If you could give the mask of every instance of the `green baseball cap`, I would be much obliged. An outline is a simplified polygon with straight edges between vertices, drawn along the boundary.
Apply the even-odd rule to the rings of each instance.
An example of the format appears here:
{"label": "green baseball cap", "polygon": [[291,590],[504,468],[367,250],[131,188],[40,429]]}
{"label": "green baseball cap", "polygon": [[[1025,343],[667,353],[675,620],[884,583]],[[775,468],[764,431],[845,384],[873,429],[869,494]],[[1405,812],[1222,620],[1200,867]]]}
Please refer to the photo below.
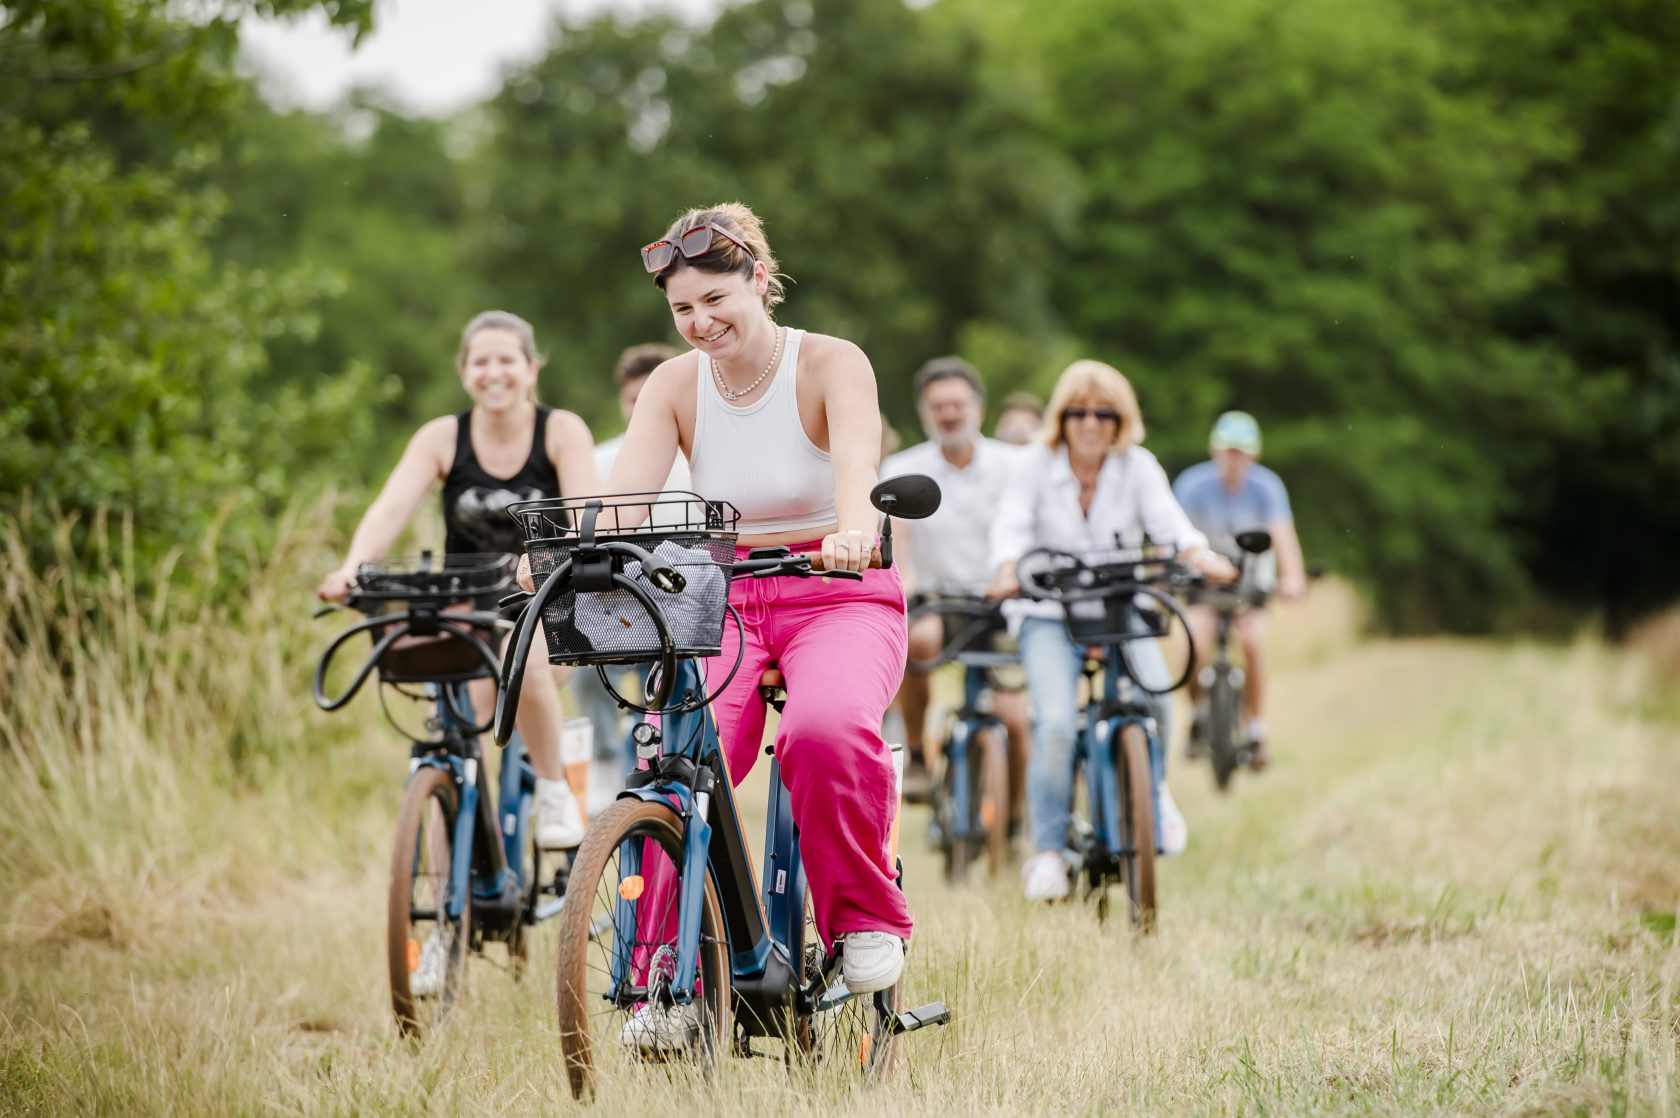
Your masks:
{"label": "green baseball cap", "polygon": [[1213,426],[1209,442],[1212,449],[1233,449],[1258,457],[1261,451],[1261,435],[1258,421],[1249,413],[1233,410],[1220,415]]}

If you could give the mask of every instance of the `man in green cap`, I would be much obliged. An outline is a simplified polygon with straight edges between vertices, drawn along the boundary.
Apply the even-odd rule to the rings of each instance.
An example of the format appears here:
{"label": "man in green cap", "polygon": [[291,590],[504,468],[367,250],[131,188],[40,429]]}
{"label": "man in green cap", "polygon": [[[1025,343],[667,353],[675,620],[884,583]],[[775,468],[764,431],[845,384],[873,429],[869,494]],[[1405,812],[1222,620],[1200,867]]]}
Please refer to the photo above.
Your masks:
{"label": "man in green cap", "polygon": [[[1272,535],[1272,550],[1249,563],[1249,586],[1287,598],[1299,597],[1305,590],[1305,569],[1286,488],[1276,473],[1258,463],[1261,452],[1260,427],[1254,416],[1238,410],[1220,414],[1210,434],[1210,460],[1188,468],[1174,481],[1173,492],[1195,526],[1207,536],[1211,547],[1237,562],[1240,555],[1234,538],[1241,532],[1263,528]],[[1257,770],[1268,764],[1262,706],[1266,612],[1262,605],[1243,608],[1235,621],[1246,664],[1244,702],[1251,765]],[[1214,643],[1215,617],[1211,607],[1196,604],[1189,612],[1198,654],[1204,656]],[[1192,676],[1192,698],[1197,697],[1197,680]],[[1197,726],[1192,727],[1192,748],[1196,747]]]}

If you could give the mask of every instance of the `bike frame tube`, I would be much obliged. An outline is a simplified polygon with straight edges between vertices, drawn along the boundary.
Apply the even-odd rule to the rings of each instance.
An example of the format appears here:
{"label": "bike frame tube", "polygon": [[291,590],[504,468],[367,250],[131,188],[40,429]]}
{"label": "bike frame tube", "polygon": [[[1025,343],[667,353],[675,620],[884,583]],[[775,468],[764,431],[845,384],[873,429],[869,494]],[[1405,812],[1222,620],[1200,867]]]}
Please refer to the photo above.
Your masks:
{"label": "bike frame tube", "polygon": [[[752,879],[752,871],[729,776],[709,705],[695,710],[673,712],[662,716],[662,734],[667,756],[681,756],[711,771],[715,780],[703,811],[692,788],[680,781],[663,779],[627,791],[621,795],[677,806],[685,820],[680,894],[678,900],[677,961],[671,988],[673,999],[680,1003],[693,999],[705,885],[708,873],[718,889],[731,951],[731,973],[745,977],[764,974],[773,944]],[[704,684],[695,661],[679,660],[674,679],[672,695],[700,694]],[[774,863],[781,868],[798,859],[794,845]]]}
{"label": "bike frame tube", "polygon": [[1086,731],[1082,736],[1087,754],[1085,760],[1094,805],[1100,817],[1093,821],[1105,847],[1113,853],[1123,852],[1128,839],[1120,830],[1123,817],[1120,795],[1120,778],[1114,755],[1114,744],[1127,725],[1138,724],[1144,731],[1148,746],[1156,846],[1160,846],[1159,788],[1164,768],[1163,748],[1152,717],[1133,686],[1129,695],[1123,686],[1121,649],[1118,645],[1105,646],[1101,706],[1092,703]]}
{"label": "bike frame tube", "polygon": [[770,770],[770,800],[768,806],[764,863],[766,870],[762,890],[764,908],[768,916],[769,937],[754,946],[749,960],[745,951],[737,959],[736,971],[743,974],[743,965],[754,969],[746,973],[762,973],[772,939],[790,958],[803,933],[805,878],[798,850],[798,835],[792,819],[791,797],[781,780],[778,759],[773,758]]}

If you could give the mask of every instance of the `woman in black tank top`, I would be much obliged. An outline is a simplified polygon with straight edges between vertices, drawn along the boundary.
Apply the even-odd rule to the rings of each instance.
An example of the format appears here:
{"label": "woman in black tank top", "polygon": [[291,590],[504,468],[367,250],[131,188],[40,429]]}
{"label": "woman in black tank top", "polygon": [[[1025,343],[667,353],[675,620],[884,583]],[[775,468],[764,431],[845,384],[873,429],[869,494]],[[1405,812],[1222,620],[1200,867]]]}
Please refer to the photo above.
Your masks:
{"label": "woman in black tank top", "polygon": [[[505,509],[515,501],[597,491],[591,432],[576,414],[535,404],[534,389],[541,363],[528,322],[506,312],[492,311],[475,316],[463,333],[456,366],[474,406],[462,413],[431,420],[414,435],[397,466],[355,531],[345,562],[323,579],[316,592],[324,600],[343,600],[360,565],[388,554],[433,484],[442,481],[446,555],[519,552],[523,537]],[[536,840],[545,847],[575,846],[582,838],[583,821],[579,804],[587,789],[587,765],[572,775],[580,786],[568,789],[559,751],[564,717],[557,688],[569,671],[554,669],[539,657],[529,662],[516,724],[538,774]],[[493,680],[478,680],[471,689],[474,710],[487,710],[494,700]]]}

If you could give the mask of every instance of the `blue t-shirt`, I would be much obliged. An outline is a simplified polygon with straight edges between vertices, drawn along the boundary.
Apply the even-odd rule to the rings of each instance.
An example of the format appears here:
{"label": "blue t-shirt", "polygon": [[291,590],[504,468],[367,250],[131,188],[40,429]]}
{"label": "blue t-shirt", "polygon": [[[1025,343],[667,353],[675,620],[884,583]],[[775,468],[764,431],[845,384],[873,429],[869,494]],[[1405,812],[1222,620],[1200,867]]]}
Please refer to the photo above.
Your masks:
{"label": "blue t-shirt", "polygon": [[1240,487],[1234,493],[1227,490],[1221,481],[1216,464],[1212,460],[1199,463],[1184,470],[1173,483],[1174,494],[1194,525],[1204,533],[1214,549],[1234,559],[1238,554],[1235,538],[1239,532],[1267,528],[1276,523],[1293,521],[1286,488],[1276,473],[1258,463],[1250,466]]}

